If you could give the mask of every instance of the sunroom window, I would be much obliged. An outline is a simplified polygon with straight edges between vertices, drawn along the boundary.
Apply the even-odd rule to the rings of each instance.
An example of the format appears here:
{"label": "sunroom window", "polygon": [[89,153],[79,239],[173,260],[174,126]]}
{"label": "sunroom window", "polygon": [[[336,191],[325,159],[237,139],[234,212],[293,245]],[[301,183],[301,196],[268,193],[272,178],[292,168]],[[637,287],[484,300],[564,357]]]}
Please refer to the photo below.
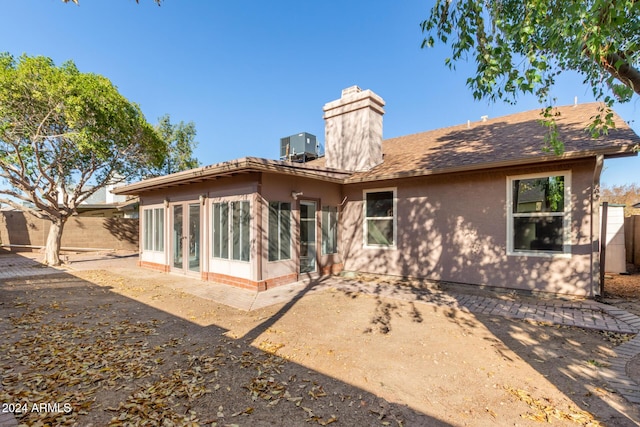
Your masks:
{"label": "sunroom window", "polygon": [[561,254],[570,252],[570,177],[568,173],[517,177],[510,178],[509,195],[510,202],[509,217],[509,249],[511,253],[518,254],[524,253],[541,254]]}
{"label": "sunroom window", "polygon": [[143,250],[148,251],[157,251],[162,252],[164,249],[164,208],[150,208],[144,210],[143,218],[144,224]]}
{"label": "sunroom window", "polygon": [[276,202],[269,202],[268,257],[269,261],[287,260],[291,258],[291,204],[287,202]]}
{"label": "sunroom window", "polygon": [[246,201],[213,203],[212,228],[213,236],[212,234],[213,258],[229,259],[241,261],[249,261],[250,257],[250,203]]}

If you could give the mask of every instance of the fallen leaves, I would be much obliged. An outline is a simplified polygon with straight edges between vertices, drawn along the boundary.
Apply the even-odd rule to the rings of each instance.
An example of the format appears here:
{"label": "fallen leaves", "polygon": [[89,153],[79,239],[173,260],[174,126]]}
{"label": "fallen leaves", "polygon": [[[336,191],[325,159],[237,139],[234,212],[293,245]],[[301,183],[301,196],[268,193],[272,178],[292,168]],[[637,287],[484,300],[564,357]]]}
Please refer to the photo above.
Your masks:
{"label": "fallen leaves", "polygon": [[559,420],[567,420],[583,426],[596,427],[601,426],[600,422],[595,419],[591,413],[575,408],[569,407],[566,411],[558,408],[551,400],[546,398],[538,399],[532,397],[530,393],[524,390],[508,387],[504,387],[507,391],[521,401],[528,405],[533,410],[521,415],[522,418],[529,419],[534,421],[550,423],[554,417]]}
{"label": "fallen leaves", "polygon": [[109,425],[114,427],[132,425],[140,425],[146,423],[167,426],[198,426],[198,419],[194,410],[185,415],[181,413],[181,405],[174,400],[184,398],[191,401],[211,392],[204,385],[205,379],[193,370],[184,371],[177,369],[168,377],[162,377],[153,383],[148,384],[135,392],[123,403],[116,408],[106,408],[109,410],[119,412],[118,416],[112,418]]}
{"label": "fallen leaves", "polygon": [[12,342],[2,345],[3,359],[17,366],[16,370],[4,368],[0,400],[35,403],[58,402],[69,404],[73,409],[70,413],[46,412],[29,412],[16,414],[21,422],[30,424],[37,423],[67,425],[76,424],[78,416],[87,412],[94,403],[96,392],[106,388],[114,388],[118,382],[132,380],[150,376],[161,361],[152,357],[164,348],[149,349],[147,342],[137,338],[154,334],[157,321],[135,322],[124,320],[113,322],[99,322],[91,327],[74,324],[67,321],[57,322],[43,321],[43,316],[50,310],[64,310],[63,304],[56,302],[45,306],[30,308],[27,303],[20,306],[27,309],[23,313],[9,317],[9,321],[23,333]]}
{"label": "fallen leaves", "polygon": [[612,343],[616,346],[620,345],[634,338],[636,334],[621,333],[610,331],[598,331],[599,334],[602,335],[603,339]]}
{"label": "fallen leaves", "polygon": [[[172,337],[163,340],[156,329],[163,324],[157,320],[137,321],[115,317],[112,304],[101,304],[98,314],[81,316],[68,310],[62,301],[37,306],[24,300],[13,305],[16,311],[6,318],[13,328],[14,333],[0,335],[3,358],[1,400],[19,402],[57,402],[69,404],[69,412],[31,412],[14,414],[20,423],[31,425],[79,425],[81,416],[103,406],[97,397],[110,391],[122,399],[102,409],[112,413],[107,423],[111,426],[149,425],[178,426],[201,426],[200,417],[193,408],[200,408],[205,396],[218,397],[244,388],[252,405],[224,409],[220,404],[213,413],[217,417],[207,421],[207,425],[231,425],[224,420],[238,417],[250,417],[261,408],[270,408],[285,402],[308,423],[330,425],[339,419],[333,414],[322,415],[322,405],[312,407],[302,404],[320,401],[329,397],[324,386],[311,379],[298,380],[295,375],[283,376],[285,360],[274,354],[281,346],[266,340],[261,345],[262,351],[251,351],[227,338],[222,338],[218,346],[187,350],[188,346],[182,339]],[[245,372],[246,382],[224,384],[235,368]]]}
{"label": "fallen leaves", "polygon": [[[216,324],[196,325],[172,314],[111,293],[106,287],[111,286],[108,273],[103,275],[104,288],[88,287],[85,295],[81,282],[61,292],[53,286],[14,302],[7,302],[0,308],[5,316],[0,317],[0,334],[5,324],[12,333],[1,336],[0,347],[0,372],[5,377],[4,397],[44,401],[55,400],[73,403],[73,412],[69,414],[35,414],[19,418],[19,422],[36,425],[191,425],[222,426],[245,425],[403,425],[403,418],[409,418],[408,425],[429,425],[421,422],[426,418],[398,405],[381,406],[376,396],[341,381],[330,370],[324,375],[311,364],[303,365],[288,362],[283,358],[297,350],[290,340],[291,329],[271,327],[255,341],[246,340],[243,333],[232,334]],[[300,344],[304,351],[313,349],[316,360],[328,354],[332,364],[342,353],[331,345],[320,347],[311,339]],[[380,305],[380,335],[387,319],[397,315],[391,305]],[[185,295],[181,306],[187,314],[196,304]],[[267,310],[254,314],[263,321],[271,316]],[[483,415],[496,417],[488,407]],[[115,284],[121,289],[129,284],[121,282]],[[78,303],[70,311],[69,300]],[[165,298],[169,307],[175,295],[170,298]],[[154,316],[160,317],[163,321],[149,320]]]}

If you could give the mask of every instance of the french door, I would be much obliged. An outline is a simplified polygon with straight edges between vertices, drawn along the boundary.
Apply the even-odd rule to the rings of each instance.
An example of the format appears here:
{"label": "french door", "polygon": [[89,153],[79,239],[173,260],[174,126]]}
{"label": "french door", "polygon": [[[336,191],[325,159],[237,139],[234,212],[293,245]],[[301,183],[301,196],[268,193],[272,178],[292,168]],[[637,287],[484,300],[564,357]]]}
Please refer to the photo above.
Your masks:
{"label": "french door", "polygon": [[172,271],[185,273],[200,273],[201,255],[201,242],[200,203],[186,203],[173,205],[172,212],[172,247],[171,262]]}

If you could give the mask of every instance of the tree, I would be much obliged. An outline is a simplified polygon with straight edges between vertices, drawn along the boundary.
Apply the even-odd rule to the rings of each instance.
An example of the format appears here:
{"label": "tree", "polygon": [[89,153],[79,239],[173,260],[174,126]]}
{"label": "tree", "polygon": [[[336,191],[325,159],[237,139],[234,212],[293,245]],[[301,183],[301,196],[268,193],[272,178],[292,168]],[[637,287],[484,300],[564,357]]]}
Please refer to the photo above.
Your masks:
{"label": "tree", "polygon": [[159,119],[156,130],[165,143],[168,151],[164,165],[157,171],[153,174],[160,175],[173,173],[198,167],[200,164],[198,160],[193,157],[193,150],[198,144],[194,140],[196,133],[195,124],[191,122],[185,124],[182,120],[179,124],[171,124],[170,115],[166,114]]}
{"label": "tree", "polygon": [[46,244],[44,262],[51,265],[58,265],[61,238],[64,225],[68,218],[75,213],[76,207],[103,186],[143,176],[150,170],[163,164],[166,156],[166,147],[163,141],[146,121],[138,106],[125,99],[107,78],[92,73],[81,73],[70,60],[58,68],[50,58],[22,56],[17,60],[7,53],[0,54],[0,181],[0,202],[29,211],[37,217],[52,221]]}
{"label": "tree", "polygon": [[624,211],[626,216],[636,215],[640,214],[640,209],[632,207],[636,204],[640,202],[640,184],[635,183],[621,185],[605,186],[601,187],[600,197],[602,202],[606,202],[625,205]]}
{"label": "tree", "polygon": [[452,54],[444,63],[452,69],[458,61],[465,61],[471,57],[477,65],[477,74],[466,79],[475,99],[503,100],[514,104],[520,94],[534,94],[545,107],[543,112],[544,121],[550,130],[548,142],[558,154],[564,148],[557,136],[550,92],[557,78],[563,71],[576,71],[592,89],[595,98],[604,102],[605,106],[600,114],[594,118],[590,129],[595,136],[613,125],[610,109],[615,101],[627,102],[636,94],[640,94],[640,0],[605,0],[565,1],[561,0],[437,0],[428,17],[421,25],[425,37],[421,47],[433,46],[436,40],[451,47]]}

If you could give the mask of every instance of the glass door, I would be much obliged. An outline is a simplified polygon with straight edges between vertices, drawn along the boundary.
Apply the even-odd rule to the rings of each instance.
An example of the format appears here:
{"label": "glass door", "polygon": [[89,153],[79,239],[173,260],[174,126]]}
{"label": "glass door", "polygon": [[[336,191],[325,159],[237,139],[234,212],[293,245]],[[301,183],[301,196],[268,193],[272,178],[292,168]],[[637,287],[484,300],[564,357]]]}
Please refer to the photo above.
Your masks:
{"label": "glass door", "polygon": [[173,253],[172,258],[172,266],[176,269],[183,269],[183,240],[184,242],[183,233],[183,209],[182,205],[175,205],[173,208],[173,220],[172,243],[172,249]]}
{"label": "glass door", "polygon": [[180,271],[184,273],[191,272],[199,273],[201,256],[200,231],[201,227],[200,222],[200,203],[193,203],[191,204],[181,204],[173,206],[172,214],[173,218],[172,239],[172,271]]}
{"label": "glass door", "polygon": [[316,203],[312,201],[300,201],[300,273],[316,272]]}
{"label": "glass door", "polygon": [[188,240],[188,271],[200,272],[200,206],[197,202],[196,204],[190,204],[189,207]]}

